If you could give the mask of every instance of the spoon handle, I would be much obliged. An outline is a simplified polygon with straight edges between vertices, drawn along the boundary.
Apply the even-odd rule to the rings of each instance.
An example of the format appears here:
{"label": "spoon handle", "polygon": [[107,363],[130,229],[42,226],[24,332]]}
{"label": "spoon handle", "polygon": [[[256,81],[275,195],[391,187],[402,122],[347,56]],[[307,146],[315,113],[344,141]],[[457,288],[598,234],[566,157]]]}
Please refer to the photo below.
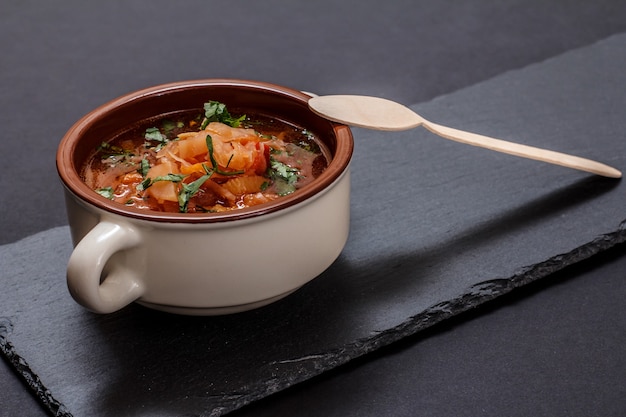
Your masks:
{"label": "spoon handle", "polygon": [[506,141],[448,127],[424,120],[421,125],[434,133],[445,138],[462,143],[512,155],[541,161],[562,166],[584,171],[611,178],[621,178],[622,174],[619,170],[599,162],[576,156]]}

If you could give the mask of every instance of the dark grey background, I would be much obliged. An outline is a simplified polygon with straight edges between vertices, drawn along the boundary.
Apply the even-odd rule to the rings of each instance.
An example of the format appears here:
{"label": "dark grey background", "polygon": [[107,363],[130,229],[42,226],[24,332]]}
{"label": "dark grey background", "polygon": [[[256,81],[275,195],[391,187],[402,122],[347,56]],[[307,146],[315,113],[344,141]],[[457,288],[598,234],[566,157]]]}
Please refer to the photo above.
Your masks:
{"label": "dark grey background", "polygon": [[[626,11],[620,2],[544,2],[540,1],[464,2],[395,1],[391,2],[270,2],[76,2],[11,1],[0,4],[0,124],[3,128],[0,185],[0,243],[8,243],[66,222],[53,156],[60,137],[74,121],[97,105],[126,92],[162,82],[209,77],[235,77],[264,80],[319,93],[354,93],[384,96],[409,104],[418,103],[604,38],[626,29]],[[623,247],[595,262],[566,271],[549,284],[537,285],[465,318],[461,318],[253,408],[246,413],[330,415],[450,415],[620,415],[624,410],[624,387],[607,390],[584,384],[586,379],[615,381],[625,364],[602,363],[603,353],[621,348],[612,343],[619,328],[593,302],[619,303],[621,298],[607,299],[612,281],[602,281],[624,270]],[[35,415],[43,413],[3,362],[0,415]],[[598,339],[587,338],[596,328]],[[605,309],[614,312],[618,303]]]}
{"label": "dark grey background", "polygon": [[52,159],[60,137],[79,117],[108,100],[140,88],[171,81],[219,77],[256,79],[323,94],[340,93],[369,94],[392,98],[405,104],[421,102],[580,46],[586,45],[626,29],[626,6],[617,1],[597,1],[545,2],[540,0],[464,1],[431,2],[410,0],[341,2],[333,1],[187,1],[180,3],[164,1],[18,1],[8,0],[0,4],[0,73],[2,85],[0,100],[3,150],[0,154],[2,231],[0,243],[7,243],[49,227],[67,223]]}

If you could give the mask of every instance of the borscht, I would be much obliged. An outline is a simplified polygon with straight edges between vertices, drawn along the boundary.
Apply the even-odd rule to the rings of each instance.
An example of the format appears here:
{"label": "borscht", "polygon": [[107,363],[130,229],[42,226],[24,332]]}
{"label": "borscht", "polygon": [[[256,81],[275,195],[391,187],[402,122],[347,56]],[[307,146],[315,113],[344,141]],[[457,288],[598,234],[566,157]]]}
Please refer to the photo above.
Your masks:
{"label": "borscht", "polygon": [[260,115],[233,116],[222,102],[208,101],[202,110],[169,115],[145,121],[111,138],[104,138],[82,170],[82,178],[88,186],[101,195],[118,203],[141,209],[182,213],[209,213],[245,208],[268,202],[295,192],[317,178],[328,164],[327,153],[314,133],[284,121]]}

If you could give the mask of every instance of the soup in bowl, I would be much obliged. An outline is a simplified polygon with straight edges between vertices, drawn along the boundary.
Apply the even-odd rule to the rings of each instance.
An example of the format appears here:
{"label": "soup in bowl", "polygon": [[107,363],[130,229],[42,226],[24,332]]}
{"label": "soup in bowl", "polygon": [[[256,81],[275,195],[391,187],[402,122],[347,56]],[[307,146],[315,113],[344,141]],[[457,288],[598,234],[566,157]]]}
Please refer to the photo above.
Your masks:
{"label": "soup in bowl", "polygon": [[114,312],[133,302],[159,310],[182,314],[205,315],[232,313],[256,308],[285,297],[326,270],[342,252],[349,234],[350,166],[354,142],[349,128],[321,118],[307,108],[308,95],[292,89],[263,82],[222,79],[210,79],[161,85],[122,96],[85,115],[64,136],[57,151],[57,169],[65,189],[67,213],[74,246],[67,268],[67,284],[73,298],[87,309],[100,313]]}

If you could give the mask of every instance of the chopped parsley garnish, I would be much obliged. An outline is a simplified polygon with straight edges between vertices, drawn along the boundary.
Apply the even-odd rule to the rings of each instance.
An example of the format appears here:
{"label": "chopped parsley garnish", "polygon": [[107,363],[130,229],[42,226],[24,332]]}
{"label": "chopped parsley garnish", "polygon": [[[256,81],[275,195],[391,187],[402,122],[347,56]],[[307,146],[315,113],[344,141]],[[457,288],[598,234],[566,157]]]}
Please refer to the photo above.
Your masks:
{"label": "chopped parsley garnish", "polygon": [[142,191],[148,188],[155,183],[161,181],[168,181],[176,183],[182,181],[186,176],[182,174],[174,174],[170,173],[170,174],[163,176],[157,176],[153,178],[146,178],[137,186],[137,190]]}
{"label": "chopped parsley garnish", "polygon": [[108,199],[113,200],[114,196],[114,190],[111,188],[113,187],[103,187],[105,188],[96,189],[95,191],[102,196]]}
{"label": "chopped parsley garnish", "polygon": [[150,169],[150,165],[148,160],[145,158],[143,158],[140,163],[139,169],[137,170],[142,176],[144,178],[146,177]]}
{"label": "chopped parsley garnish", "polygon": [[154,141],[161,142],[165,142],[167,141],[167,137],[161,133],[159,129],[155,127],[151,127],[146,129],[144,137],[149,140]]}
{"label": "chopped parsley garnish", "polygon": [[184,123],[180,121],[176,122],[169,120],[165,119],[161,124],[161,128],[164,133],[165,137],[171,134],[176,128],[182,128],[184,125]]}
{"label": "chopped parsley garnish", "polygon": [[295,184],[298,179],[298,169],[291,167],[288,165],[271,158],[270,162],[271,170],[272,170],[271,174],[274,178],[281,179],[290,184]]}
{"label": "chopped parsley garnish", "polygon": [[289,166],[270,157],[270,170],[269,175],[274,181],[274,186],[278,194],[282,196],[295,192],[296,188],[295,184],[297,183],[299,177],[298,174],[298,169]]}
{"label": "chopped parsley garnish", "polygon": [[154,148],[155,151],[158,151],[165,146],[168,142],[167,136],[162,133],[159,129],[155,127],[150,127],[152,128],[147,128],[143,137],[148,141],[143,145],[147,148]]}
{"label": "chopped parsley garnish", "polygon": [[242,121],[247,117],[243,115],[238,118],[231,116],[226,107],[226,105],[217,101],[210,101],[204,104],[204,118],[201,125],[201,130],[205,129],[210,122],[220,122],[232,127],[239,127]]}
{"label": "chopped parsley garnish", "polygon": [[106,157],[115,157],[120,156],[122,157],[133,156],[132,151],[126,150],[119,146],[113,145],[107,142],[103,142],[98,146],[97,152],[101,153]]}
{"label": "chopped parsley garnish", "polygon": [[188,184],[184,183],[181,183],[182,188],[179,194],[178,193],[179,211],[183,213],[187,212],[189,200],[198,192],[200,188],[212,175],[214,171],[207,168],[206,165],[202,165],[206,173],[206,174],[194,181]]}

